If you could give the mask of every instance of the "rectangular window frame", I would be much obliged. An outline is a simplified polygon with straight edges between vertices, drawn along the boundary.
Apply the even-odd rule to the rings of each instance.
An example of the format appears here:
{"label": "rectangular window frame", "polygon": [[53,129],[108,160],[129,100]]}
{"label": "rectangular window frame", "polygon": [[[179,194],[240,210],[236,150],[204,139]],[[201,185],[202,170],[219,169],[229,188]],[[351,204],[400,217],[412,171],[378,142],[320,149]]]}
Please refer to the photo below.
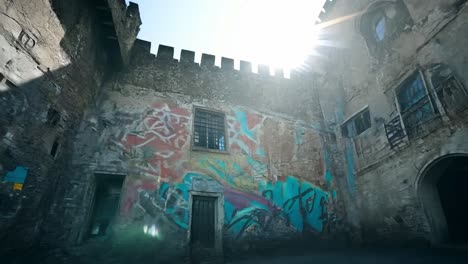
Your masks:
{"label": "rectangular window frame", "polygon": [[[191,144],[191,150],[194,151],[209,152],[214,153],[225,154],[229,154],[229,144],[228,135],[227,116],[225,112],[223,111],[205,107],[201,106],[194,106],[193,109],[192,130],[191,137],[192,135]],[[200,111],[222,114],[224,118],[224,140],[225,150],[213,149],[197,146],[195,144],[195,123],[197,112],[201,112]]]}
{"label": "rectangular window frame", "polygon": [[[413,135],[414,130],[416,130],[422,125],[432,120],[438,116],[438,112],[434,105],[434,100],[431,94],[426,80],[422,70],[419,68],[406,75],[402,79],[398,84],[394,90],[394,94],[395,102],[402,125],[408,137],[415,138],[419,137],[417,132]],[[402,111],[399,99],[399,93],[403,88],[408,81],[418,74],[422,81],[424,87],[425,95],[416,103],[404,111]],[[418,106],[419,102],[427,98],[433,114],[432,117],[422,121],[415,125],[409,126],[405,120],[406,116],[411,113],[425,105]]]}
{"label": "rectangular window frame", "polygon": [[[348,138],[354,138],[358,137],[364,133],[372,127],[372,119],[368,105],[367,105],[349,117],[340,125],[342,126],[340,126],[343,137]],[[369,127],[368,127],[360,133],[355,135],[350,136],[349,133],[349,132],[346,126],[351,122],[353,122],[354,123],[358,116],[362,114],[367,111],[369,114]]]}

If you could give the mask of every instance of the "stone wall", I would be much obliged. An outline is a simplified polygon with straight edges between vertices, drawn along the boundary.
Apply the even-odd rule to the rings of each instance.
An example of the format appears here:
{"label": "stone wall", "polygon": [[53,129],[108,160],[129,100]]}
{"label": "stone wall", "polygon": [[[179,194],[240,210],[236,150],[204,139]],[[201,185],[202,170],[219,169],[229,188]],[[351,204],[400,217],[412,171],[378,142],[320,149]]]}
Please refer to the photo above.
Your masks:
{"label": "stone wall", "polygon": [[97,23],[97,18],[92,1],[66,1],[67,8],[62,1],[37,0],[39,1],[1,1],[0,6],[0,100],[0,174],[1,181],[0,196],[0,251],[28,247],[39,244],[39,237],[46,244],[59,244],[67,226],[67,220],[63,215],[63,208],[69,206],[66,202],[65,191],[68,179],[67,165],[73,152],[73,137],[85,110],[96,98],[106,70],[108,53],[104,52]]}
{"label": "stone wall", "polygon": [[174,48],[160,45],[157,56],[150,53],[151,43],[137,40],[133,49],[132,65],[122,73],[119,79],[120,83],[150,88],[158,91],[184,94],[197,98],[213,99],[225,101],[250,107],[264,111],[272,111],[289,115],[318,127],[321,126],[322,115],[315,92],[316,82],[315,77],[303,72],[295,71],[291,73],[291,79],[284,78],[282,71],[277,71],[275,76],[271,76],[268,66],[259,64],[259,74],[251,72],[251,62],[240,61],[240,70],[234,70],[234,60],[227,58],[222,58],[221,67],[214,65],[215,59],[214,55],[202,54],[201,63],[194,63],[195,52],[182,50],[180,61],[173,58]]}
{"label": "stone wall", "polygon": [[[141,79],[134,79],[134,72],[142,69],[136,68],[115,76],[114,81],[108,84],[97,108],[89,113],[81,127],[75,148],[74,170],[75,181],[81,181],[69,194],[76,201],[81,201],[81,206],[68,213],[76,216],[73,225],[82,228],[92,207],[92,194],[97,174],[121,174],[126,176],[121,199],[118,224],[113,228],[112,240],[130,247],[146,248],[151,245],[162,252],[184,255],[189,230],[190,216],[189,192],[197,190],[200,181],[209,183],[211,192],[220,192],[224,197],[224,245],[226,250],[253,250],[298,238],[306,238],[321,244],[320,240],[329,241],[343,239],[337,230],[343,230],[346,217],[331,162],[332,155],[327,144],[333,144],[331,134],[321,129],[320,123],[314,125],[287,114],[260,110],[262,108],[275,108],[279,106],[264,106],[259,98],[257,108],[248,107],[239,103],[242,99],[229,96],[234,91],[224,90],[233,85],[227,80],[218,80],[207,82],[203,79],[196,81],[206,86],[188,80],[193,77],[190,71],[178,79],[172,79],[170,73],[161,73],[148,69],[147,73],[141,72],[149,80],[154,72],[161,74],[155,83],[145,82],[143,87]],[[227,151],[222,153],[196,150],[192,146],[194,107],[201,107],[226,113]],[[144,225],[158,227],[158,238],[148,241],[149,234],[144,234]],[[184,94],[167,91],[188,89],[189,82],[199,93]],[[88,229],[76,229],[76,235],[70,236],[86,238]],[[211,91],[210,96],[203,97],[206,91]],[[270,85],[273,90],[280,88]],[[246,105],[252,102],[246,99]]]}
{"label": "stone wall", "polygon": [[[325,59],[318,58],[312,66],[322,70],[323,78],[320,94],[322,107],[327,125],[336,131],[345,170],[350,198],[348,208],[356,208],[353,220],[360,223],[365,240],[392,243],[402,243],[413,240],[428,241],[431,237],[429,224],[416,191],[418,177],[422,169],[435,156],[442,156],[448,153],[466,153],[466,112],[458,104],[465,104],[465,90],[468,84],[466,59],[465,34],[467,11],[465,1],[361,1],[352,5],[344,1],[338,1],[328,16],[331,20],[353,14],[354,16],[324,30],[325,35],[335,36],[332,40],[340,44],[340,48],[322,48]],[[415,71],[420,71],[433,106],[437,109],[432,118],[412,128],[413,124],[402,121],[396,98],[398,87]],[[442,68],[453,75],[462,88],[457,90],[459,101],[451,100],[449,104],[436,90],[438,84],[434,72]],[[370,109],[371,127],[359,135],[350,138],[343,136],[343,124],[364,108]],[[387,133],[395,120],[399,131],[399,141],[388,140],[395,135]],[[378,19],[385,16],[384,30],[377,31]]]}

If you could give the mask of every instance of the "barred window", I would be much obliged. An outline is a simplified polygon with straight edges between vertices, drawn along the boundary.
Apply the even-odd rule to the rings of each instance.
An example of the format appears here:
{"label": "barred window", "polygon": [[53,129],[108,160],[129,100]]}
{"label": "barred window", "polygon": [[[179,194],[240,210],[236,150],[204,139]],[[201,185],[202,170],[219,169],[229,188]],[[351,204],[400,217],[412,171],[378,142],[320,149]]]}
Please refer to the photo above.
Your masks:
{"label": "barred window", "polygon": [[194,125],[194,136],[193,143],[194,147],[213,150],[226,151],[225,134],[225,115],[224,113],[206,110],[205,109],[195,108]]}

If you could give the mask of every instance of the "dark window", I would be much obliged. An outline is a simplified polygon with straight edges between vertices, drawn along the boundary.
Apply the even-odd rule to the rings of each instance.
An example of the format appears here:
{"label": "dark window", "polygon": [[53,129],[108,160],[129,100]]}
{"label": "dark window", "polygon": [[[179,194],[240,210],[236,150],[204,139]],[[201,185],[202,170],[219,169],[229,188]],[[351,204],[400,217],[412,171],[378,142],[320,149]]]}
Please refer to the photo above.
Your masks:
{"label": "dark window", "polygon": [[435,116],[435,112],[431,100],[424,83],[422,76],[418,71],[403,82],[397,90],[397,98],[404,124],[410,134],[419,125],[429,120]]}
{"label": "dark window", "polygon": [[369,112],[368,108],[365,109],[365,110],[359,113],[354,116],[344,124],[342,128],[343,130],[343,135],[346,137],[354,137],[359,135],[371,127],[370,113]]}
{"label": "dark window", "polygon": [[226,151],[225,140],[225,117],[224,113],[210,111],[202,109],[195,109],[194,126],[194,136],[193,143],[195,147],[215,150]]}
{"label": "dark window", "polygon": [[46,124],[52,127],[54,127],[59,123],[60,119],[61,119],[60,114],[56,109],[52,108],[51,107],[48,111],[47,115],[47,119]]}
{"label": "dark window", "polygon": [[468,95],[462,84],[458,81],[454,74],[448,66],[443,64],[438,64],[430,69],[431,77],[431,81],[437,95],[448,115],[452,116],[464,110],[468,107]]}
{"label": "dark window", "polygon": [[405,28],[410,28],[413,24],[410,14],[403,0],[398,0],[394,1],[377,1],[366,9],[364,14],[361,15],[360,30],[367,44],[370,54],[382,60],[392,49],[392,42],[401,35]]}
{"label": "dark window", "polygon": [[58,140],[55,140],[52,146],[50,153],[51,156],[55,158],[57,154],[58,150],[60,144],[59,144]]}

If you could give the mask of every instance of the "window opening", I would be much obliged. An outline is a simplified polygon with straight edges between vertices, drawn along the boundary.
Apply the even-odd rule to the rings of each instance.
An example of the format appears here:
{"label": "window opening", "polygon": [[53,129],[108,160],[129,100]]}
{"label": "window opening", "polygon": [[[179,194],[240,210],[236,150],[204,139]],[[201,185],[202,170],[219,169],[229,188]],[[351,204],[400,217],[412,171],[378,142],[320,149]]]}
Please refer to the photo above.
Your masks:
{"label": "window opening", "polygon": [[207,149],[224,151],[226,150],[225,141],[225,117],[224,113],[217,112],[200,109],[195,109],[194,126],[194,139],[193,143],[195,147]]}
{"label": "window opening", "polygon": [[50,154],[53,158],[56,158],[58,151],[58,149],[60,145],[58,141],[59,140],[55,140],[53,144],[51,149]]}
{"label": "window opening", "polygon": [[386,29],[386,18],[385,16],[381,16],[377,23],[375,27],[375,31],[376,35],[378,41],[382,41],[385,37]]}
{"label": "window opening", "polygon": [[397,98],[404,124],[410,134],[416,127],[435,116],[435,112],[429,95],[424,83],[422,76],[419,71],[418,71],[403,82],[397,90]]}
{"label": "window opening", "polygon": [[47,115],[47,119],[46,124],[52,127],[54,127],[59,123],[60,119],[60,114],[56,109],[52,108],[51,107],[48,111]]}
{"label": "window opening", "polygon": [[438,64],[430,70],[431,74],[431,81],[436,93],[444,108],[449,115],[454,115],[459,112],[462,111],[468,107],[468,95],[462,84],[459,82],[451,70],[448,66],[442,64]]}
{"label": "window opening", "polygon": [[346,137],[354,137],[359,135],[371,127],[370,113],[367,107],[365,110],[358,113],[350,119],[346,121],[342,128],[343,130],[343,135]]}

